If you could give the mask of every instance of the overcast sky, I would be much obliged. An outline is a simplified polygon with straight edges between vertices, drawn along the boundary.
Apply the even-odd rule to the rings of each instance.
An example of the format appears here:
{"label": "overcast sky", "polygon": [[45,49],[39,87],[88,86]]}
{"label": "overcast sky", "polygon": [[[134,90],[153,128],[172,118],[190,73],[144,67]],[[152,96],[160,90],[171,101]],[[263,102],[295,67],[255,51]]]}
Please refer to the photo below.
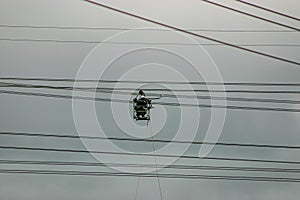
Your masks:
{"label": "overcast sky", "polygon": [[[300,82],[300,70],[298,66],[223,46],[182,46],[143,44],[129,45],[92,43],[88,44],[69,42],[21,42],[2,40],[0,44],[0,77],[37,77],[60,78],[97,77],[100,70],[104,70],[102,79],[130,80],[134,79],[161,80],[218,80],[218,78],[206,78],[205,74],[215,73],[208,70],[215,66],[219,71],[218,76],[226,82]],[[80,177],[45,175],[22,175],[0,174],[0,199],[10,200],[93,199],[134,199],[138,179],[134,177]],[[159,28],[160,27],[89,4],[80,0],[0,0],[0,25],[19,25],[81,27]],[[73,100],[0,94],[0,131],[65,134],[80,135],[89,133],[97,135],[97,128],[92,127],[93,120],[84,104],[74,112]],[[219,30],[287,30],[285,28],[245,16],[197,0],[183,1],[177,0],[151,1],[137,0],[97,1],[184,29]],[[184,199],[223,199],[227,200],[278,199],[296,199],[300,194],[298,183],[244,182],[240,181],[161,179],[163,199],[177,200]],[[299,113],[226,110],[225,123],[218,141],[227,142],[300,145],[300,117]],[[123,32],[118,30],[73,30],[10,28],[0,27],[0,39],[39,39],[85,41],[151,42],[212,43],[206,40],[172,32],[147,30]],[[156,138],[173,139],[180,123],[184,124],[183,132],[188,133],[183,138],[190,139],[196,125],[200,127],[195,133],[195,140],[201,140],[205,137],[212,112],[208,109],[195,109],[164,106],[157,106],[153,109],[151,126]],[[134,122],[131,118],[132,107],[127,104],[113,104],[102,102],[92,103],[95,107],[95,115],[106,136],[145,137],[147,129],[143,124]],[[274,44],[299,45],[300,37],[298,32],[212,32],[202,31],[201,34],[236,44]],[[300,161],[299,150],[262,149],[222,147],[215,147],[208,156]],[[49,160],[98,162],[92,154],[80,154],[7,150],[0,149],[0,159],[31,160]],[[87,144],[79,140],[61,139],[42,139],[0,135],[0,145],[77,149],[88,149]],[[300,2],[296,0],[266,0],[262,2],[257,0],[256,3],[300,18]],[[250,48],[300,62],[299,46],[248,46]],[[194,173],[212,175],[229,175],[287,177],[300,178],[299,174],[210,171],[173,171],[164,169],[158,173]],[[214,0],[221,3],[293,26],[300,27],[299,22],[255,9],[231,0]],[[199,160],[189,160],[179,159],[176,164],[210,165],[225,166],[298,167],[282,165]],[[156,178],[141,178],[138,199],[152,200],[160,197]],[[7,165],[1,164],[0,169],[29,169],[115,171],[108,167],[56,167]],[[226,94],[237,97],[258,97],[300,100],[298,95]],[[283,107],[288,108],[300,108],[296,105],[261,103],[226,103],[230,105]],[[116,145],[128,151],[139,152],[151,151],[147,145],[133,145],[129,143]],[[164,85],[146,85],[133,84],[111,85],[107,87],[168,88]],[[71,91],[59,91],[36,89],[35,92],[72,95]],[[184,153],[188,155],[198,155],[199,146],[192,146]],[[107,150],[104,145],[92,143],[94,150]],[[184,59],[202,61],[193,63],[201,75]],[[33,92],[33,89],[4,88],[8,90]],[[183,150],[181,146],[169,148],[170,153]],[[128,100],[134,97],[118,95],[113,97]],[[165,102],[177,102],[171,99],[166,98],[159,100]],[[117,162],[119,158],[105,158]],[[109,94],[97,96],[111,98]],[[80,74],[85,70],[89,71],[87,75]],[[184,100],[185,103],[193,103],[193,100]],[[64,87],[66,83],[55,83]],[[197,103],[210,103],[202,100]],[[296,89],[291,87],[278,89]],[[102,63],[111,64],[105,67]],[[200,113],[200,119],[195,117]],[[85,93],[77,94],[90,95]]]}

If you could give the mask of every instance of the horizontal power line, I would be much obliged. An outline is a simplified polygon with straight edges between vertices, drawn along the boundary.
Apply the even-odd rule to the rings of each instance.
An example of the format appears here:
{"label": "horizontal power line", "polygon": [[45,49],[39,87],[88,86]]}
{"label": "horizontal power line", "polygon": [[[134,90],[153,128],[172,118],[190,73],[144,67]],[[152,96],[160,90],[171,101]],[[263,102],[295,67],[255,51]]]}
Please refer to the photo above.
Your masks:
{"label": "horizontal power line", "polygon": [[[116,41],[117,42],[109,41],[98,41],[78,40],[69,40],[49,39],[40,39],[20,38],[0,38],[0,41],[24,42],[42,42],[49,43],[47,42],[60,43],[72,43],[93,44],[98,44],[102,43],[102,44],[123,45],[168,45],[189,46],[226,46],[226,45],[214,43],[188,43],[168,42],[138,42],[132,41],[128,42]],[[243,47],[272,47],[299,47],[300,45],[300,44],[235,44],[235,45]]]}
{"label": "horizontal power line", "polygon": [[[203,92],[224,93],[239,93],[268,94],[300,94],[300,89],[299,91],[295,90],[248,90],[250,89],[244,90],[237,89],[231,90],[226,89],[224,90],[217,90],[211,89],[213,90],[203,89],[173,89],[172,87],[172,90],[164,88],[143,88],[144,91],[154,92]],[[76,89],[80,89],[84,91],[90,91],[88,90],[95,91],[136,91],[137,89],[138,88],[128,87],[118,87],[112,88],[114,87],[73,87]],[[1,87],[10,87],[10,84],[14,84],[12,83],[6,83]],[[70,88],[70,86],[63,87],[62,85],[63,88]]]}
{"label": "horizontal power line", "polygon": [[[258,111],[269,111],[288,112],[292,112],[296,113],[300,112],[300,109],[276,107],[264,107],[244,106],[224,105],[198,104],[178,103],[164,102],[158,101],[160,102],[152,102],[152,104],[157,105],[175,106],[184,107],[190,107],[211,108],[226,109],[237,110]],[[95,98],[83,96],[60,95],[56,94],[44,93],[20,92],[16,91],[0,90],[0,93],[5,94],[17,95],[28,96],[32,96],[45,97],[61,99],[76,99],[93,101],[106,102],[128,103],[133,103],[133,101],[126,100],[122,99],[117,99],[101,98],[95,97]]]}
{"label": "horizontal power line", "polygon": [[190,155],[185,155],[163,154],[159,154],[137,153],[119,152],[105,151],[87,150],[77,149],[73,149],[51,148],[30,147],[24,146],[6,146],[0,145],[0,149],[13,150],[24,150],[29,151],[48,152],[52,152],[71,153],[75,153],[96,154],[116,155],[127,156],[138,156],[153,157],[174,158],[189,159],[210,160],[226,161],[241,162],[249,162],[266,163],[283,164],[300,165],[300,161],[277,160],[255,159],[243,158],[221,157],[201,157]]}
{"label": "horizontal power line", "polygon": [[300,168],[284,168],[262,167],[233,167],[223,166],[201,165],[173,165],[175,164],[169,165],[159,165],[149,164],[143,163],[145,164],[125,163],[107,163],[93,162],[65,161],[52,161],[22,160],[0,160],[0,164],[4,164],[11,165],[9,164],[18,165],[35,165],[58,166],[64,166],[87,167],[105,167],[109,166],[115,167],[138,168],[161,168],[165,169],[188,170],[196,170],[219,171],[229,171],[252,172],[258,172],[279,173],[300,173]]}
{"label": "horizontal power line", "polygon": [[[143,88],[144,91],[168,92],[205,92],[238,93],[250,93],[265,94],[263,93],[270,94],[300,94],[300,89],[299,91],[293,90],[252,90],[247,89],[247,90],[236,89],[232,90],[227,89],[223,90],[217,90],[211,89],[213,90],[203,89],[172,89],[172,90],[164,88]],[[27,78],[5,77],[0,77],[0,80],[17,80],[34,81],[61,82],[65,81],[66,82],[75,82],[75,79],[51,78]],[[300,83],[256,83],[236,82],[228,83],[228,82],[224,85],[241,86],[298,86]],[[109,87],[105,87],[75,87],[83,90],[97,90],[101,91],[105,90],[122,91],[136,91],[137,88],[130,87],[119,87],[115,88]],[[109,80],[84,80],[76,80],[76,82],[89,82],[110,83],[118,82],[119,81]],[[217,84],[221,85],[223,83],[190,82],[191,83],[202,85],[209,84]],[[162,82],[158,82],[132,81],[132,83],[162,83]],[[189,82],[180,82],[175,83],[178,84],[189,84]],[[163,83],[167,84],[171,84],[176,82],[163,82]],[[15,84],[13,83],[5,83],[5,85],[9,86],[9,84]],[[125,82],[130,83],[130,80]],[[69,86],[64,87],[69,89]]]}
{"label": "horizontal power line", "polygon": [[199,179],[216,180],[245,181],[268,182],[281,182],[296,183],[300,182],[300,178],[277,177],[250,176],[217,176],[213,175],[193,174],[170,174],[162,173],[164,174],[148,173],[136,173],[114,172],[90,171],[83,171],[49,170],[18,170],[4,169],[0,169],[0,174],[25,174],[48,175],[53,175],[76,176],[90,176],[97,177],[101,176],[132,177],[141,177],[156,178],[156,177],[172,179]]}
{"label": "horizontal power line", "polygon": [[[0,27],[5,28],[23,28],[44,29],[56,29],[61,30],[59,29],[66,30],[84,30],[105,31],[124,31],[128,30],[141,31],[153,30],[154,31],[159,31],[176,32],[176,30],[165,29],[155,28],[148,28],[140,27],[142,28],[137,27],[137,28],[116,27],[96,27],[76,26],[49,26],[29,25],[18,25],[4,24],[0,24]],[[294,30],[277,29],[184,29],[188,31],[209,32],[215,32],[242,33],[246,32],[247,33],[261,33],[259,32],[265,33],[263,32],[270,33],[281,33],[298,32]]]}
{"label": "horizontal power line", "polygon": [[270,58],[275,60],[284,62],[296,65],[300,65],[298,61],[291,60],[286,58],[280,57],[266,53],[259,51],[258,51],[244,47],[238,46],[234,44],[220,40],[218,39],[203,35],[193,32],[187,31],[181,28],[180,28],[164,23],[138,15],[122,10],[94,1],[90,0],[83,0],[83,1],[93,5],[101,7],[105,9],[109,10],[128,16],[144,21],[171,29],[190,35],[208,40],[214,42],[226,45],[230,47],[261,56]]}
{"label": "horizontal power line", "polygon": [[51,82],[49,81],[58,82],[89,82],[110,83],[142,83],[173,84],[186,84],[207,85],[222,85],[243,86],[300,86],[300,82],[290,82],[286,83],[282,82],[216,82],[194,81],[185,81],[187,82],[179,81],[162,81],[134,80],[112,80],[102,79],[98,80],[92,79],[83,79],[61,78],[55,78],[33,77],[0,77],[0,80],[7,80],[28,81],[44,81]]}
{"label": "horizontal power line", "polygon": [[40,133],[16,132],[2,131],[1,130],[0,135],[15,136],[37,137],[54,138],[58,138],[79,139],[102,140],[128,141],[136,142],[157,143],[170,143],[187,144],[204,145],[202,144],[209,145],[224,146],[245,147],[263,148],[282,149],[300,149],[300,146],[286,145],[281,145],[263,144],[243,143],[221,142],[216,142],[216,143],[201,141],[185,141],[171,140],[151,139],[133,138],[115,137],[111,137],[89,136],[82,136],[66,134],[54,134]]}
{"label": "horizontal power line", "polygon": [[[222,100],[238,102],[260,102],[288,104],[300,104],[300,101],[296,100],[282,99],[260,98],[254,98],[232,97],[222,97],[205,95],[185,95],[177,94],[179,95],[169,94],[154,93],[152,92],[146,94],[149,96],[155,96],[158,98],[162,98],[167,97],[165,98],[188,99],[193,99],[218,100]],[[44,89],[59,90],[68,90],[70,91],[75,90],[80,91],[93,92],[111,94],[132,95],[137,95],[137,92],[130,92],[114,90],[108,90],[99,88],[89,89],[88,89],[84,87],[78,87],[56,86],[45,85],[29,84],[19,84],[3,82],[0,82],[0,87],[4,87],[25,88]]]}
{"label": "horizontal power line", "polygon": [[282,16],[288,18],[298,21],[300,21],[300,19],[296,17],[280,12],[275,10],[264,7],[256,4],[241,0],[234,0],[236,1],[247,5],[250,6],[263,10],[268,12]]}

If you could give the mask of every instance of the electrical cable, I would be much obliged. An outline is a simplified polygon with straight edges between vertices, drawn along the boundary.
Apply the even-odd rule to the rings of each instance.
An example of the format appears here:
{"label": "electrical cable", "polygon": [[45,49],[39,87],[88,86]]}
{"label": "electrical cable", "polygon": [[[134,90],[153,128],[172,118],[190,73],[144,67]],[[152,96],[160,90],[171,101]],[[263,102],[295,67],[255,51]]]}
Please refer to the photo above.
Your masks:
{"label": "electrical cable", "polygon": [[[190,46],[224,46],[223,44],[209,43],[187,43],[167,42],[129,42],[115,41],[117,42],[109,41],[97,41],[77,40],[69,40],[49,39],[40,39],[20,38],[0,38],[0,41],[22,42],[43,42],[47,43],[51,42],[56,43],[71,43],[92,44],[103,44],[124,45],[169,45]],[[235,45],[243,47],[300,47],[300,44],[235,44]]]}
{"label": "electrical cable", "polygon": [[248,2],[241,0],[235,0],[235,1],[251,6],[265,11],[275,14],[285,17],[298,21],[300,21],[300,19],[296,17],[283,13],[264,7],[260,6],[259,5]]}
{"label": "electrical cable", "polygon": [[2,131],[1,130],[0,135],[13,136],[35,137],[54,138],[80,139],[99,140],[103,140],[124,141],[138,142],[153,143],[173,143],[182,144],[201,145],[205,144],[206,145],[227,146],[238,147],[264,148],[279,149],[289,149],[300,150],[300,146],[294,145],[278,145],[266,144],[244,143],[220,142],[213,143],[211,142],[199,141],[195,141],[173,140],[150,139],[142,138],[138,138],[116,137],[112,137],[90,136],[82,136],[66,134],[57,134],[39,133],[17,132]]}
{"label": "electrical cable", "polygon": [[[281,23],[265,18],[249,13],[235,9],[231,7],[227,6],[226,5],[215,2],[208,0],[200,0],[202,1],[210,4],[219,7],[236,12],[240,14],[244,15],[257,19],[273,24],[290,29],[297,31],[300,31],[300,29],[295,27],[291,26]],[[88,0],[84,0],[86,1]]]}
{"label": "electrical cable", "polygon": [[152,81],[142,80],[144,81],[138,80],[110,80],[104,79],[100,80],[90,79],[83,79],[61,78],[48,78],[40,77],[42,78],[36,77],[0,77],[0,80],[7,80],[28,81],[37,81],[58,82],[86,82],[107,83],[134,83],[132,84],[139,83],[160,84],[183,84],[187,85],[191,84],[200,85],[215,85],[246,86],[300,86],[300,83],[296,82],[285,83],[281,82],[275,82],[271,83],[265,82],[216,82],[194,81],[190,81],[186,82],[178,81]]}
{"label": "electrical cable", "polygon": [[207,160],[231,161],[238,162],[251,162],[266,163],[287,164],[296,165],[300,165],[300,161],[277,160],[255,159],[243,158],[221,157],[201,157],[190,155],[184,155],[162,154],[156,154],[138,153],[118,152],[104,151],[88,150],[72,149],[50,148],[31,147],[21,146],[0,146],[0,149],[13,150],[22,150],[33,151],[52,152],[77,153],[98,154],[116,155],[129,156],[143,156],[152,157],[154,156],[168,158],[194,159]]}
{"label": "electrical cable", "polygon": [[182,165],[184,164],[178,165],[173,164],[171,165],[161,165],[145,164],[123,163],[110,163],[90,162],[58,161],[24,160],[0,160],[0,164],[7,165],[34,165],[57,166],[63,166],[86,167],[105,167],[110,166],[114,167],[139,168],[153,168],[158,167],[164,169],[187,170],[194,170],[217,171],[228,171],[251,172],[255,172],[278,173],[300,173],[300,168],[286,168],[264,167],[250,167],[246,166],[240,167],[229,166],[201,165]]}
{"label": "electrical cable", "polygon": [[276,56],[266,53],[250,49],[244,47],[238,46],[234,44],[222,41],[217,39],[202,35],[179,28],[157,21],[147,18],[122,10],[99,3],[94,1],[88,0],[82,0],[82,1],[110,10],[129,16],[145,21],[168,28],[194,36],[208,40],[235,48],[241,50],[266,57],[284,62],[297,65],[300,65],[300,63],[299,62]]}
{"label": "electrical cable", "polygon": [[[300,112],[300,109],[293,108],[271,107],[263,107],[245,106],[223,105],[200,104],[198,104],[178,103],[164,102],[158,101],[160,102],[154,102],[151,104],[160,105],[170,106],[191,107],[209,108],[226,109],[237,110],[258,111],[268,111],[285,112],[289,112],[296,113]],[[16,91],[0,90],[0,93],[5,94],[16,95],[27,96],[44,97],[60,99],[75,99],[92,101],[97,102],[106,102],[129,103],[133,103],[133,101],[122,99],[118,99],[102,98],[96,97],[78,96],[64,95],[45,93],[20,92]]]}
{"label": "electrical cable", "polygon": [[[143,88],[144,91],[168,92],[174,91],[175,92],[207,92],[207,93],[211,92],[216,93],[214,92],[229,93],[238,93],[269,94],[300,94],[300,89],[299,91],[293,90],[240,90],[234,89],[236,90],[218,90],[198,89],[172,89],[172,90],[164,88]],[[93,91],[99,91],[103,92],[107,91],[136,91],[137,88],[129,87],[126,88],[122,87],[115,88],[109,87],[80,87],[60,86],[62,87],[56,86],[30,86],[28,83],[26,87],[31,88],[51,89],[55,89],[57,87],[60,89],[72,90]],[[11,83],[6,83],[2,82],[2,86],[0,84],[0,87],[12,87],[16,86],[19,84]],[[132,93],[135,94],[134,92]]]}
{"label": "electrical cable", "polygon": [[[124,31],[128,30],[141,31],[149,30],[160,31],[175,31],[173,30],[166,29],[152,28],[143,28],[145,27],[139,28],[135,28],[115,27],[92,27],[72,26],[49,26],[29,25],[18,25],[4,24],[0,24],[0,27],[5,28],[22,28],[43,29],[49,29],[76,30],[85,30],[106,31]],[[187,31],[204,32],[218,32],[241,33],[245,33],[243,32],[250,33],[255,33],[259,32],[266,33],[279,33],[298,32],[293,30],[276,29],[278,30],[270,29],[186,29]]]}
{"label": "electrical cable", "polygon": [[[225,93],[223,92],[230,93],[255,93],[260,94],[264,93],[269,94],[300,94],[300,91],[290,90],[248,90],[250,89],[244,90],[227,90],[229,89],[221,90],[195,89],[192,90],[188,89],[174,89],[170,90],[165,88],[143,88],[144,91],[153,91],[168,92],[172,91],[181,92],[218,92]],[[21,81],[19,80],[32,81],[46,81],[53,82],[51,81],[58,82],[62,81],[71,82],[97,82],[97,80],[78,80],[72,79],[42,78],[27,78],[5,77],[0,78],[0,80],[14,80]],[[228,82],[223,85],[244,86],[284,86],[300,86],[300,83],[260,83],[232,82]],[[95,90],[104,91],[109,90],[116,91],[120,90],[124,91],[134,91],[137,89],[132,87],[131,88],[127,87],[126,88],[122,87],[115,88],[109,87],[76,87],[62,86],[61,89],[70,89],[72,88],[80,90],[90,90],[94,91]],[[13,87],[17,83],[12,83],[2,82],[2,87]],[[110,83],[117,82],[119,81],[107,80],[98,80],[99,83]],[[48,89],[56,89],[52,86],[33,86],[32,84],[32,88],[37,87]],[[162,82],[165,84],[185,84],[188,82]],[[206,82],[191,82],[191,84],[195,84],[204,85]],[[161,83],[159,82],[142,82],[132,81],[132,83]],[[208,82],[207,85],[214,84],[222,84],[215,82]],[[26,87],[31,87],[28,83]],[[126,81],[126,83],[131,83],[130,81]]]}
{"label": "electrical cable", "polygon": [[[178,103],[164,102],[158,101],[160,102],[154,102],[151,104],[159,105],[183,107],[192,107],[209,108],[226,109],[237,110],[258,111],[266,111],[287,112],[291,112],[296,113],[300,112],[300,109],[293,108],[271,107],[263,107],[245,106],[223,105],[200,104],[198,104]],[[92,101],[97,102],[106,102],[129,103],[133,103],[133,101],[129,100],[122,99],[118,99],[102,98],[96,97],[78,96],[64,95],[45,93],[20,92],[16,91],[0,90],[0,93],[3,94],[18,95],[25,96],[46,97],[50,98],[63,99],[75,99]]]}
{"label": "electrical cable", "polygon": [[[155,178],[157,174],[149,173],[145,173],[139,174],[135,173],[113,172],[90,171],[83,171],[49,170],[18,170],[4,169],[0,169],[0,174],[30,174],[49,175],[53,175],[76,176],[105,176],[128,177],[142,177]],[[300,182],[300,179],[296,178],[280,177],[276,177],[250,176],[216,176],[212,175],[194,174],[159,174],[160,178],[177,179],[196,179],[219,180],[227,180],[234,181],[232,180],[241,181],[245,181],[268,182],[281,182],[296,183]]]}
{"label": "electrical cable", "polygon": [[[254,98],[232,97],[223,97],[213,96],[205,95],[207,96],[199,95],[186,95],[176,94],[178,95],[170,94],[148,93],[146,94],[149,96],[156,96],[160,98],[167,97],[167,98],[186,99],[195,99],[218,100],[222,100],[240,102],[265,102],[272,103],[293,104],[300,104],[299,100],[280,99],[260,98]],[[3,82],[0,82],[0,87],[4,87],[25,88],[45,89],[60,90],[73,90],[90,92],[103,93],[113,94],[130,95],[136,95],[136,93],[134,92],[125,92],[116,90],[112,90],[100,88],[86,88],[78,87],[56,86],[43,85],[31,84],[19,84]]]}

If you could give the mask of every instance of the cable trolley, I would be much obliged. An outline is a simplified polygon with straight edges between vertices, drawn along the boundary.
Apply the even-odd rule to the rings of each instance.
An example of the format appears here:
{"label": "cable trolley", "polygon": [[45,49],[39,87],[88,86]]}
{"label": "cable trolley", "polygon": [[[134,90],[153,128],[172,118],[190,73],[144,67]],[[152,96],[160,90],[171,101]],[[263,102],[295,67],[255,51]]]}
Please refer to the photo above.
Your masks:
{"label": "cable trolley", "polygon": [[145,120],[149,121],[150,119],[150,109],[153,108],[152,105],[151,100],[148,98],[146,98],[145,93],[141,90],[139,90],[138,95],[134,98],[133,103],[133,107],[134,109],[133,114],[133,118],[137,121],[141,120]]}

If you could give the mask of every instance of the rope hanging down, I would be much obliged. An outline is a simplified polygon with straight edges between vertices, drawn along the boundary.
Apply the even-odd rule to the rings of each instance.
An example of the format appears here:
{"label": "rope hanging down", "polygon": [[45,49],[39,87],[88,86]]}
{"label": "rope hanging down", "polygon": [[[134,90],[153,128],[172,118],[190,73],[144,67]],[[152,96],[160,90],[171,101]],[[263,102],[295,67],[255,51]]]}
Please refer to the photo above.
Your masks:
{"label": "rope hanging down", "polygon": [[[152,148],[154,156],[155,171],[157,179],[159,190],[160,196],[160,200],[164,199],[162,197],[162,192],[159,176],[157,166],[157,162],[155,154],[156,150],[155,148],[155,144],[156,143],[152,142]],[[153,133],[151,123],[151,119],[150,122],[150,135],[152,141],[153,139]],[[147,121],[147,129],[149,132],[149,124]]]}

